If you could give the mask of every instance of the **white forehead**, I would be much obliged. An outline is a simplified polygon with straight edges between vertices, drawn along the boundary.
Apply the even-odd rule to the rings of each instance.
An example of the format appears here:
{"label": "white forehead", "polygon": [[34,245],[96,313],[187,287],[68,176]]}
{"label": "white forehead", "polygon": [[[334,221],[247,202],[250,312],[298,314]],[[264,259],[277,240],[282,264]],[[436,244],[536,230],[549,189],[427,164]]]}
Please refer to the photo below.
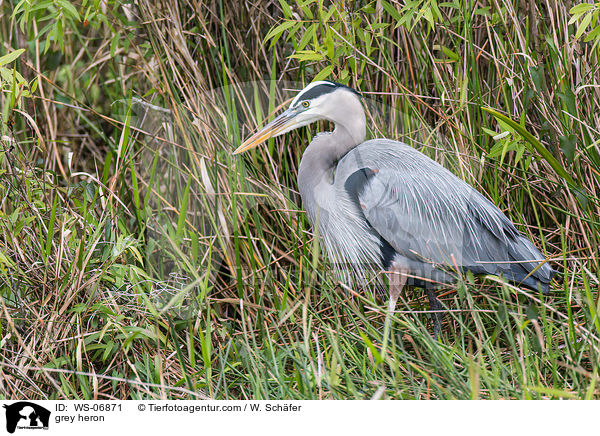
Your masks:
{"label": "white forehead", "polygon": [[291,107],[295,106],[300,100],[305,99],[302,97],[311,94],[309,91],[314,88],[323,85],[331,88],[332,93],[337,87],[336,85],[330,82],[326,81],[317,81],[311,83],[299,92],[296,96],[291,103]]}

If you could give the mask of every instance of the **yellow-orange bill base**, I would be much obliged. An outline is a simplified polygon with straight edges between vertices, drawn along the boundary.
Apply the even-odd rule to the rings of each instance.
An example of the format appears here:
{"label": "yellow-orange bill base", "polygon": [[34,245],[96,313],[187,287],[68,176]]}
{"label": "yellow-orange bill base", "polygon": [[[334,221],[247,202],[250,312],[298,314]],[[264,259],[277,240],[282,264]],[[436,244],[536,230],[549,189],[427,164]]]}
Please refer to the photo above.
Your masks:
{"label": "yellow-orange bill base", "polygon": [[288,124],[291,120],[293,123],[293,119],[283,114],[272,122],[246,140],[233,152],[234,155],[239,154],[256,147],[275,135],[284,129],[288,127]]}

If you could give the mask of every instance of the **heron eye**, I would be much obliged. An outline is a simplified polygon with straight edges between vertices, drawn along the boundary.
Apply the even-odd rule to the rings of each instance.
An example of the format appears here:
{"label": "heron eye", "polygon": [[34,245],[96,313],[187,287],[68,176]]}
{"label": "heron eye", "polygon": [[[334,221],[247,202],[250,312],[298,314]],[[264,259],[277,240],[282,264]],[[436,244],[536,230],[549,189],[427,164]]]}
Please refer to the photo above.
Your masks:
{"label": "heron eye", "polygon": [[303,107],[308,108],[310,105],[309,101],[303,101],[302,104]]}

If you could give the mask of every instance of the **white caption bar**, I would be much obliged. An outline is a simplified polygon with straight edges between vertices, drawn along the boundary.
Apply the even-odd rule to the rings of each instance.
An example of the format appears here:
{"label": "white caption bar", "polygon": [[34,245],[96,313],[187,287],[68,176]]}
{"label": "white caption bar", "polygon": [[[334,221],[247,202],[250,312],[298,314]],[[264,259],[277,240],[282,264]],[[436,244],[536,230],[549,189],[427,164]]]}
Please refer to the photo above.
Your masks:
{"label": "white caption bar", "polygon": [[201,434],[212,435],[293,435],[300,434],[335,435],[422,434],[449,435],[572,434],[598,428],[593,425],[599,403],[590,401],[540,401],[534,402],[514,401],[250,401],[173,401],[150,400],[146,401],[0,401],[4,409],[0,419],[0,434],[43,436],[55,435],[96,435],[109,436],[122,434],[161,435]]}

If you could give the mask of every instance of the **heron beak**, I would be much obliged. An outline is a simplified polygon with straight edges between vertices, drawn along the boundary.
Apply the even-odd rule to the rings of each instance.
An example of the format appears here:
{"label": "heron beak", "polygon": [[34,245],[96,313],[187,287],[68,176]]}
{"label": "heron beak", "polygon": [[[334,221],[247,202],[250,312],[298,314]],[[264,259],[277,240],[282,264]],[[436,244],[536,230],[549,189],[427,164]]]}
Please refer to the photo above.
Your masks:
{"label": "heron beak", "polygon": [[277,117],[270,123],[250,137],[233,152],[234,155],[241,153],[256,147],[270,138],[275,136],[288,130],[296,124],[295,117],[296,113],[288,109]]}

